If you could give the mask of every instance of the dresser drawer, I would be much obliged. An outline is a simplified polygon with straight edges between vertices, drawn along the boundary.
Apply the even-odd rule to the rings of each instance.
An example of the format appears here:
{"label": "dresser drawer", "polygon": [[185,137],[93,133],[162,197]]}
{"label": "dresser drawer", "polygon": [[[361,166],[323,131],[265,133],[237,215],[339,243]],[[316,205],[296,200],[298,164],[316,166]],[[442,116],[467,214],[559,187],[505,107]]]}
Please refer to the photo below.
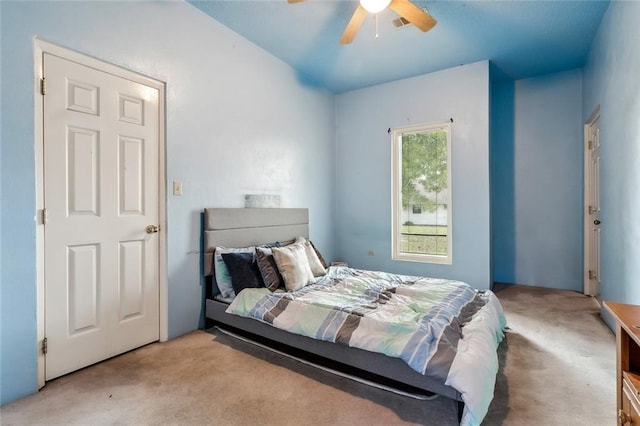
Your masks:
{"label": "dresser drawer", "polygon": [[623,372],[623,383],[622,410],[618,414],[619,425],[640,425],[640,375],[635,374],[628,372]]}

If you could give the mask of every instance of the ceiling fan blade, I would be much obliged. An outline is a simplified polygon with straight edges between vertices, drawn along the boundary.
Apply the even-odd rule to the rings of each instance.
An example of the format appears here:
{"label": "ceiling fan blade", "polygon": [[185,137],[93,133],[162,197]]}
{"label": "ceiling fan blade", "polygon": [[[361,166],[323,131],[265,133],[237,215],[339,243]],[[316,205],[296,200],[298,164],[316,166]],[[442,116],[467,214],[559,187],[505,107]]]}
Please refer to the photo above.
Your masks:
{"label": "ceiling fan blade", "polygon": [[340,44],[348,44],[352,42],[356,34],[363,22],[368,13],[361,5],[358,5],[345,29],[345,30],[340,40]]}
{"label": "ceiling fan blade", "polygon": [[306,0],[288,0],[288,3],[293,4],[293,3],[297,3],[305,1]]}
{"label": "ceiling fan blade", "polygon": [[389,6],[390,8],[425,33],[436,25],[437,21],[422,9],[419,8],[408,0],[392,0]]}

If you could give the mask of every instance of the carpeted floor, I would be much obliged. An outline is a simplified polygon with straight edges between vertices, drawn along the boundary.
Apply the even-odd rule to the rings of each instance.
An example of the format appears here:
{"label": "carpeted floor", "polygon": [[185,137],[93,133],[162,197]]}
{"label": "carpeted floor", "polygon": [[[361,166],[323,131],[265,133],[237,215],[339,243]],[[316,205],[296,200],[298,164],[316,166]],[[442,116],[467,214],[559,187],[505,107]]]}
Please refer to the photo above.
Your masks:
{"label": "carpeted floor", "polygon": [[[369,425],[455,425],[456,419],[455,402],[439,397],[430,401],[419,401],[377,389],[325,372],[214,331],[197,331],[162,344],[153,344],[52,381],[40,392],[0,408],[0,424],[6,425],[62,424],[87,425],[125,424],[130,425]],[[596,302],[578,293],[518,286],[497,286],[495,290],[505,309],[510,330],[499,349],[500,365],[494,399],[483,425],[615,425],[615,337],[600,319]]]}

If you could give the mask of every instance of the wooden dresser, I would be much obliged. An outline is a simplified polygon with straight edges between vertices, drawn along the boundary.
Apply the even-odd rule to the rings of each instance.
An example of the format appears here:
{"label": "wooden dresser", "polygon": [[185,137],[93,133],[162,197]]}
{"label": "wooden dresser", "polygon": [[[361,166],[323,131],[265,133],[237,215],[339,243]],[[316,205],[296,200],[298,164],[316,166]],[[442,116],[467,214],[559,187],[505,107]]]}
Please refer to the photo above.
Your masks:
{"label": "wooden dresser", "polygon": [[640,306],[609,302],[604,302],[605,308],[612,314],[616,321],[616,331],[617,361],[616,365],[617,399],[617,425],[633,425],[640,426]]}

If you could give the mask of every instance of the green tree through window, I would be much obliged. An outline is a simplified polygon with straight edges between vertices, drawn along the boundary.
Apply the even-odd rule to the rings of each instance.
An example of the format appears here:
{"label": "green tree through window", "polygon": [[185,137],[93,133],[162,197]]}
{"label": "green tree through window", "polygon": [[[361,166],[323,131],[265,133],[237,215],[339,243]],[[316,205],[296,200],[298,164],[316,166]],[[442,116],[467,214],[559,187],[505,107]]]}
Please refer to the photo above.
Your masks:
{"label": "green tree through window", "polygon": [[431,261],[441,263],[450,263],[451,257],[449,205],[450,205],[450,123],[394,129],[393,134],[394,156],[393,172],[394,204],[393,208],[394,224],[394,258],[405,260]]}

